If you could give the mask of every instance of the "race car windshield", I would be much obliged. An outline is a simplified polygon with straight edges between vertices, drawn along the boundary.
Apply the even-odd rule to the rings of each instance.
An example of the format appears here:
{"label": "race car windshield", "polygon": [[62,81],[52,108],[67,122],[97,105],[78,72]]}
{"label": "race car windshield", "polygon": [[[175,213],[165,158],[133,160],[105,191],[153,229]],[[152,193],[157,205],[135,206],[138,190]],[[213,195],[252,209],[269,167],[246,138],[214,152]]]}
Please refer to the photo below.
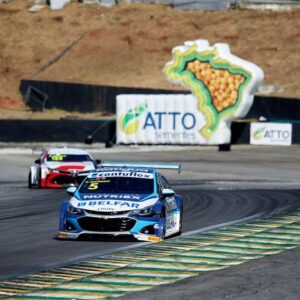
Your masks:
{"label": "race car windshield", "polygon": [[78,162],[91,161],[91,159],[89,155],[80,154],[48,154],[47,157],[47,161],[54,162]]}
{"label": "race car windshield", "polygon": [[95,193],[100,194],[98,193],[119,194],[148,194],[153,193],[154,182],[153,179],[138,178],[118,177],[111,177],[109,178],[91,179],[87,179],[79,189],[79,193]]}

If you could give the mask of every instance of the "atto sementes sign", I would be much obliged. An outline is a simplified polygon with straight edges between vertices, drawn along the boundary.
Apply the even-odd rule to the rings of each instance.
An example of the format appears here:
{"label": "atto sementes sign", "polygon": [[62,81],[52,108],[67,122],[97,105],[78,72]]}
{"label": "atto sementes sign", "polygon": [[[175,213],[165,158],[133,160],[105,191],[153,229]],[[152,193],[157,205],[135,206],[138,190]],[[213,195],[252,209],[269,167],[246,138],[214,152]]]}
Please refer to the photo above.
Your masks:
{"label": "atto sementes sign", "polygon": [[291,145],[292,141],[292,124],[286,123],[251,123],[250,132],[250,144],[255,145],[282,145],[287,146]]}
{"label": "atto sementes sign", "polygon": [[117,143],[131,144],[218,144],[225,143],[230,132],[227,126],[221,126],[218,134],[209,139],[201,134],[201,129],[205,126],[206,122],[205,116],[198,108],[198,101],[193,95],[175,94],[166,94],[162,95],[117,95]]}
{"label": "atto sementes sign", "polygon": [[173,48],[171,61],[167,62],[163,70],[166,79],[175,84],[179,84],[191,91],[191,95],[118,95],[117,100],[117,142],[129,144],[223,144],[230,143],[231,137],[230,125],[233,120],[245,116],[253,103],[254,94],[264,76],[263,71],[257,66],[232,54],[229,45],[218,43],[211,46],[207,40],[186,41],[183,45]]}

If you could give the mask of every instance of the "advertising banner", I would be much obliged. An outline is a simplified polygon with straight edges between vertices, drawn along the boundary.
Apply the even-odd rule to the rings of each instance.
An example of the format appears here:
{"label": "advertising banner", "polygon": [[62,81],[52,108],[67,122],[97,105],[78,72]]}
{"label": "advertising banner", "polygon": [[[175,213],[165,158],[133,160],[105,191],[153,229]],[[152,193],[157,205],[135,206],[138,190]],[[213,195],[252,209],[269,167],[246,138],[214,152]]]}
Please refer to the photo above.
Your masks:
{"label": "advertising banner", "polygon": [[[254,64],[238,57],[232,54],[228,44],[218,43],[211,46],[207,40],[197,40],[193,41],[186,41],[183,45],[173,48],[172,55],[172,60],[165,64],[163,72],[167,80],[175,84],[179,84],[191,91],[198,101],[198,109],[202,112],[206,119],[206,123],[201,130],[201,134],[206,137],[208,141],[221,139],[227,143],[230,143],[230,128],[231,122],[235,119],[244,117],[249,110],[253,102],[254,94],[264,77],[263,70]],[[228,131],[222,130],[222,134],[227,134],[227,136],[220,137],[220,128],[226,126]]]}
{"label": "advertising banner", "polygon": [[291,145],[292,141],[292,125],[288,123],[282,124],[284,123],[251,123],[250,132],[250,144],[255,145],[283,145],[287,146]]}
{"label": "advertising banner", "polygon": [[118,120],[117,143],[171,144],[228,144],[231,140],[231,122],[235,119],[244,117],[252,106],[254,94],[264,77],[263,71],[257,66],[232,54],[229,45],[220,43],[210,45],[207,40],[186,41],[184,45],[173,48],[171,61],[165,64],[163,71],[165,78],[172,83],[181,85],[190,91],[192,95],[117,95],[117,116]]}
{"label": "advertising banner", "polygon": [[192,95],[185,95],[166,94],[162,95],[117,95],[117,143],[134,144],[205,144],[209,141],[201,135],[200,130],[206,123],[203,114],[197,108],[197,99]]}

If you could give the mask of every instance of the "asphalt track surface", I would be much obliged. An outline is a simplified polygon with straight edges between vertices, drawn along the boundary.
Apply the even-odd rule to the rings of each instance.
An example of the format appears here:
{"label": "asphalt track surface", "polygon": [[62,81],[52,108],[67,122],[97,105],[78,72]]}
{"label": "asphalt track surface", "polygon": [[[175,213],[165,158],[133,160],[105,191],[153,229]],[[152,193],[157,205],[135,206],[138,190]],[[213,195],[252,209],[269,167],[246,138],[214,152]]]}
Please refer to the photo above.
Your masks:
{"label": "asphalt track surface", "polygon": [[[281,212],[290,211],[300,207],[300,170],[298,164],[300,147],[293,147],[241,147],[233,148],[231,152],[218,152],[216,148],[175,148],[165,149],[157,148],[148,150],[143,148],[133,148],[123,151],[118,149],[106,150],[94,153],[94,157],[104,160],[151,161],[183,161],[183,170],[180,175],[166,172],[174,189],[184,197],[184,233],[207,227],[256,215],[270,215]],[[2,151],[0,155],[0,162],[2,171],[0,175],[0,278],[8,278],[33,272],[49,269],[85,258],[111,253],[125,247],[140,243],[123,240],[93,241],[60,241],[55,239],[58,228],[58,216],[60,203],[68,197],[64,190],[27,190],[27,175],[29,166],[39,154],[9,153]],[[150,299],[156,299],[157,293],[154,289],[145,294]],[[160,287],[159,295],[163,295],[168,287]],[[189,295],[189,299],[197,299],[197,295]],[[165,299],[172,294],[165,292]],[[219,277],[218,281],[221,285],[223,279]],[[189,284],[194,284],[190,278]]]}

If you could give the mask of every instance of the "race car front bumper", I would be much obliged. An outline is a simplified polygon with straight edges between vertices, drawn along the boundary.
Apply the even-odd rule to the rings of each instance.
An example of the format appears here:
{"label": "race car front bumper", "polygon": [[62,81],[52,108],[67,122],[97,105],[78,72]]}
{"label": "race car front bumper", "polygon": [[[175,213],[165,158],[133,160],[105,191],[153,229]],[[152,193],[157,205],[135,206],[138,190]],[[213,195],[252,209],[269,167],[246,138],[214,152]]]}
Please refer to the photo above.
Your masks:
{"label": "race car front bumper", "polygon": [[70,174],[66,174],[54,172],[50,172],[46,177],[41,179],[41,187],[44,188],[63,188],[73,186],[77,186],[83,181],[87,174],[85,175],[79,175],[73,176]]}
{"label": "race car front bumper", "polygon": [[81,214],[75,214],[69,213],[67,209],[68,203],[62,204],[60,219],[60,225],[58,238],[63,239],[77,239],[82,236],[103,236],[120,237],[122,236],[133,237],[138,240],[143,241],[161,241],[163,236],[165,220],[157,216],[155,217],[150,217],[130,216],[129,213],[121,215],[111,216],[106,216],[94,214],[90,214],[81,210]]}
{"label": "race car front bumper", "polygon": [[79,238],[84,235],[97,236],[111,236],[115,237],[124,236],[132,236],[136,239],[140,241],[157,242],[159,242],[163,240],[162,238],[154,235],[142,234],[141,233],[137,234],[133,234],[130,232],[95,232],[83,231],[79,233],[70,232],[60,231],[58,235],[59,240],[60,239],[68,239],[75,240]]}

